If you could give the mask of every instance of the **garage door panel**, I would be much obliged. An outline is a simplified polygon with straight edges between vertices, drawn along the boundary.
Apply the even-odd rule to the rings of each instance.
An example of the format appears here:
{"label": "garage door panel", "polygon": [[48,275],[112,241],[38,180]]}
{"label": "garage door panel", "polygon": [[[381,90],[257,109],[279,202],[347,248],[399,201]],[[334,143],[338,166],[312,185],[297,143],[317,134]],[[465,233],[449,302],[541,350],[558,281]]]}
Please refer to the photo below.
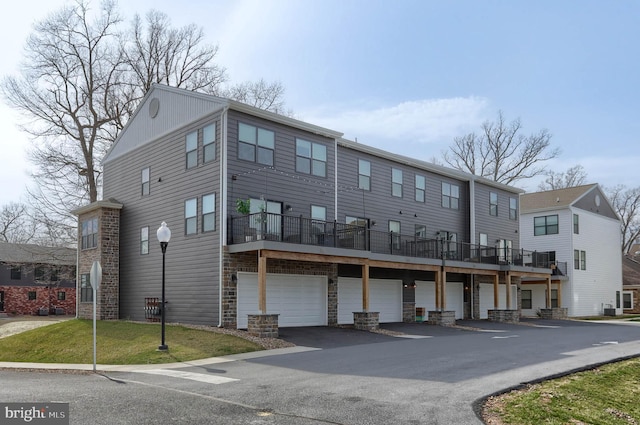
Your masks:
{"label": "garage door panel", "polygon": [[[324,276],[267,274],[267,314],[278,314],[279,327],[306,326],[322,326],[327,325],[327,280]],[[243,329],[247,329],[249,314],[259,314],[258,304],[257,273],[246,273],[242,272],[238,274],[237,297],[237,327]]]}
{"label": "garage door panel", "polygon": [[[446,282],[446,310],[450,310],[455,312],[455,319],[464,319],[464,284],[461,282]],[[415,298],[416,307],[425,307],[426,311],[436,311],[435,294],[435,282],[431,281],[416,281]]]}
{"label": "garage door panel", "polygon": [[[402,321],[402,281],[389,279],[369,279],[369,286],[370,295],[369,300],[369,311],[380,313],[379,319],[380,323],[393,323]],[[362,311],[362,282],[360,278],[344,278],[340,277],[338,281],[338,324],[353,324],[353,312],[358,312]]]}
{"label": "garage door panel", "polygon": [[[488,319],[488,310],[492,310],[495,308],[494,303],[494,288],[493,284],[480,283],[479,294],[480,298],[479,302],[480,310],[480,319]],[[506,285],[500,284],[498,287],[499,309],[506,309]],[[511,309],[517,309],[517,285],[511,285]]]}

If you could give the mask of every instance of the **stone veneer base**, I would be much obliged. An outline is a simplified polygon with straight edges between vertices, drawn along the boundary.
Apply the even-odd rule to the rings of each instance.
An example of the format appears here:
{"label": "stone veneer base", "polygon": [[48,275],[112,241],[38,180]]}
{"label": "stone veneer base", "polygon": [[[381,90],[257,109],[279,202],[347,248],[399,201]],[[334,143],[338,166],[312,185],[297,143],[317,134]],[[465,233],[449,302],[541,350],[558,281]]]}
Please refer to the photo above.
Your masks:
{"label": "stone veneer base", "polygon": [[455,317],[455,311],[428,311],[428,318],[427,323],[429,324],[441,326],[454,326],[456,322]]}
{"label": "stone veneer base", "polygon": [[248,317],[248,332],[250,335],[264,338],[276,338],[279,336],[278,325],[278,314],[250,314]]}
{"label": "stone veneer base", "polygon": [[555,319],[553,320],[566,319],[568,316],[568,308],[552,308],[546,309],[540,309],[541,318],[546,319]]}
{"label": "stone veneer base", "polygon": [[507,323],[519,323],[520,316],[520,312],[517,310],[488,310],[488,321]]}
{"label": "stone veneer base", "polygon": [[379,312],[353,312],[354,318],[354,328],[360,330],[365,330],[370,331],[379,329]]}

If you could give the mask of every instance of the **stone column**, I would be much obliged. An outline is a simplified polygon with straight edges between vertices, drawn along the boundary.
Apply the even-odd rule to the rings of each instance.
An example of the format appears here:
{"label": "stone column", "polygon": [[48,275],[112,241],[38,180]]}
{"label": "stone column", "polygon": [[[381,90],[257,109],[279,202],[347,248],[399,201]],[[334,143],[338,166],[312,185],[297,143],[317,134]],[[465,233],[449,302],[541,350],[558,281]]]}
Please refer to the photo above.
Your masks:
{"label": "stone column", "polygon": [[[114,200],[98,201],[73,211],[74,215],[78,216],[78,255],[76,293],[78,318],[91,319],[93,316],[93,302],[81,302],[81,276],[90,273],[94,261],[99,261],[102,269],[102,281],[97,293],[96,308],[96,317],[100,320],[119,320],[119,247],[120,225],[120,211],[123,205]],[[97,241],[96,246],[82,248],[82,223],[93,219],[97,219]]]}

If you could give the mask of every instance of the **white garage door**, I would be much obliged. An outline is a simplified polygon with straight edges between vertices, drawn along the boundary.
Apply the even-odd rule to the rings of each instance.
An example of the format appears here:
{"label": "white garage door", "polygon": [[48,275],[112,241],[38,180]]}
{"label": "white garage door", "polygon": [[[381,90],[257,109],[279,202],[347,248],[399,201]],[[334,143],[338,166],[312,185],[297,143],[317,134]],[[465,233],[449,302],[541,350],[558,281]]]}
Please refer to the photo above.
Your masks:
{"label": "white garage door", "polygon": [[[464,286],[462,282],[446,282],[446,305],[445,310],[450,311],[455,311],[455,319],[464,319]],[[427,312],[436,310],[435,295],[435,283],[426,281],[416,281],[415,298],[416,307],[424,307]]]}
{"label": "white garage door", "polygon": [[[278,323],[279,327],[310,326],[327,326],[327,280],[326,276],[267,274],[267,314],[279,314]],[[241,329],[246,329],[248,324],[248,314],[259,314],[258,303],[258,273],[251,273],[239,272],[237,286],[237,326]]]}
{"label": "white garage door", "polygon": [[[374,312],[379,312],[379,323],[387,323],[402,322],[402,280],[380,279],[369,279],[369,286],[370,295],[369,300],[369,311]],[[360,278],[346,278],[342,277],[338,279],[338,324],[353,324],[353,312],[362,312],[362,282]]]}
{"label": "white garage door", "polygon": [[[479,294],[480,298],[479,302],[480,310],[480,319],[488,319],[488,310],[494,310],[494,295],[493,284],[480,283]],[[499,309],[506,309],[506,285],[500,283],[499,288]],[[511,285],[511,309],[517,309],[517,285]]]}

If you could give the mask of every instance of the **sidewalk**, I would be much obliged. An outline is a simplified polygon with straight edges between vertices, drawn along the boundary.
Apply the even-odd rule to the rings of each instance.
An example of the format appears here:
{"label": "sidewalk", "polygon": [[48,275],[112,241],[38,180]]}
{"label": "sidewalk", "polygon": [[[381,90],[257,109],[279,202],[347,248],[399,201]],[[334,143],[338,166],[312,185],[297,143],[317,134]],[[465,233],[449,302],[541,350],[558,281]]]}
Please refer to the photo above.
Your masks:
{"label": "sidewalk", "polygon": [[[224,363],[249,359],[318,350],[318,348],[297,346],[291,347],[252,352],[225,356],[215,357],[184,362],[149,364],[119,365],[108,365],[96,364],[96,372],[136,372],[153,369],[177,369],[181,368],[214,364]],[[35,370],[59,370],[63,371],[67,370],[86,371],[93,372],[93,364],[39,363],[13,362],[0,362],[0,370],[4,369]]]}

